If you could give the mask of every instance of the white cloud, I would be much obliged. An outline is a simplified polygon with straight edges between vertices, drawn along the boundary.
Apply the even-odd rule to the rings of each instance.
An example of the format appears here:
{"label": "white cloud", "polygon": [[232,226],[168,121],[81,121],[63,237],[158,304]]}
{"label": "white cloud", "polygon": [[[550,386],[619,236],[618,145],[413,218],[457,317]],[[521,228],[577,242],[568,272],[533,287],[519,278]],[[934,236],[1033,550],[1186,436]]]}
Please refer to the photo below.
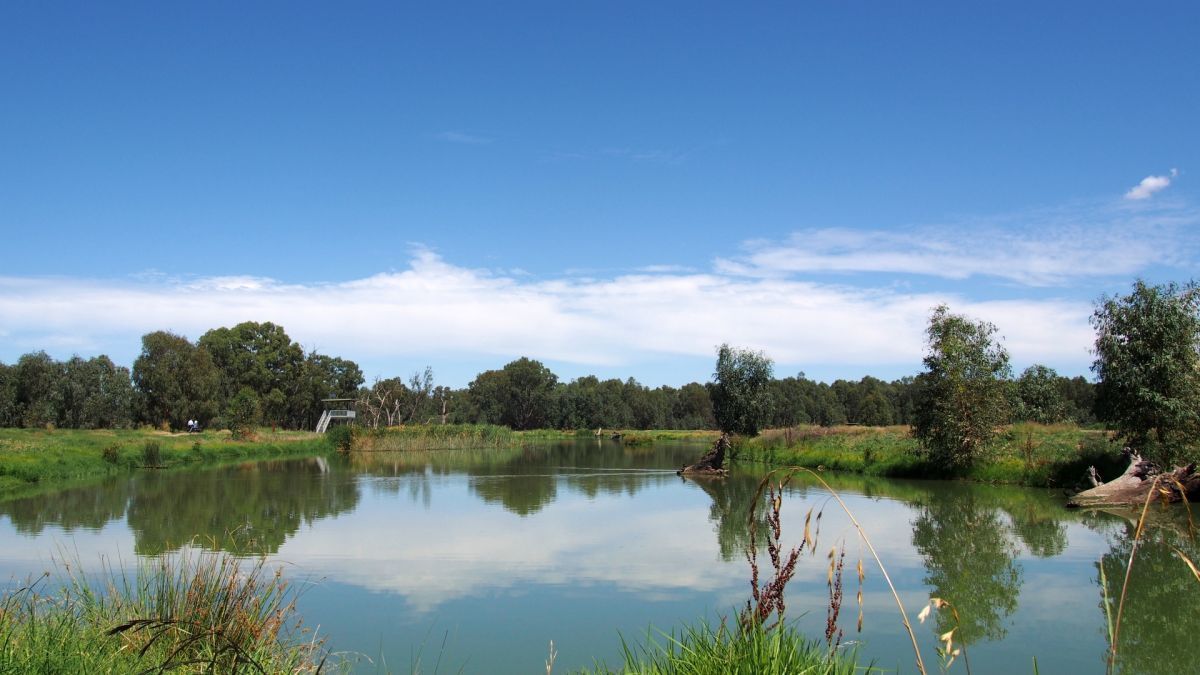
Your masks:
{"label": "white cloud", "polygon": [[1169,186],[1174,178],[1178,176],[1178,169],[1171,169],[1168,175],[1164,175],[1158,176],[1154,175],[1148,176],[1141,180],[1139,184],[1132,188],[1125,194],[1125,198],[1129,200],[1144,200]]}
{"label": "white cloud", "polygon": [[1187,265],[1194,261],[1195,238],[1185,233],[1200,222],[1200,212],[1184,209],[1149,213],[1109,207],[1044,210],[946,227],[933,226],[901,230],[854,230],[834,228],[800,230],[781,242],[757,240],[746,243],[744,256],[716,260],[717,269],[725,274],[762,277],[828,273],[876,273],[916,275],[958,280],[974,277],[992,277],[1023,285],[1042,287],[1068,284],[1082,279],[1132,276],[1153,265]]}
{"label": "white cloud", "polygon": [[341,283],[284,284],[258,277],[223,277],[182,282],[166,280],[129,283],[108,280],[0,277],[0,326],[10,333],[7,358],[52,344],[69,344],[115,354],[136,350],[141,335],[154,330],[171,330],[195,338],[209,329],[249,320],[280,323],[299,343],[353,359],[504,358],[520,355],[589,366],[617,366],[672,357],[711,358],[715,346],[723,342],[764,350],[780,364],[853,365],[867,371],[878,365],[901,365],[917,371],[924,345],[923,333],[930,309],[943,302],[960,312],[996,323],[1015,357],[1049,363],[1086,363],[1092,333],[1087,321],[1091,304],[1064,300],[972,301],[950,292],[913,293],[890,289],[865,289],[775,277],[745,277],[719,273],[670,272],[629,274],[610,278],[541,280],[458,267],[427,250],[415,251],[408,269]]}

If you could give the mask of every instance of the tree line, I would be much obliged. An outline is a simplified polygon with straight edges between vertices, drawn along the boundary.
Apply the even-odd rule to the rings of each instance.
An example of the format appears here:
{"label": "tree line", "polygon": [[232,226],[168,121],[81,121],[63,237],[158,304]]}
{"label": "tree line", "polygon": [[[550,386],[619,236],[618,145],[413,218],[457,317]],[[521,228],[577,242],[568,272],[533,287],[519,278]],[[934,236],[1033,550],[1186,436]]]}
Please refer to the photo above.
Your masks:
{"label": "tree line", "polygon": [[[634,379],[602,379],[589,375],[564,382],[541,362],[524,357],[478,375],[465,389],[436,386],[431,368],[402,377],[380,378],[367,387],[360,367],[351,360],[304,350],[277,324],[248,322],[207,331],[196,341],[162,330],[142,336],[142,349],[131,369],[116,365],[106,355],[57,361],[43,352],[26,353],[13,365],[0,364],[0,427],[120,428],[143,424],[181,430],[192,419],[207,427],[235,427],[262,423],[296,430],[314,427],[328,398],[354,399],[361,425],[390,426],[417,423],[492,423],[519,429],[718,429],[731,423],[720,418],[724,406],[720,357],[713,381],[688,383],[680,387],[643,385]],[[919,379],[910,376],[889,382],[872,377],[823,383],[798,375],[774,379],[769,370],[756,374],[765,389],[755,426],[781,427],[808,424],[912,425],[916,418]],[[1043,366],[1034,366],[1006,384],[1013,420],[1094,422],[1095,386],[1082,377],[1066,378]],[[724,356],[735,369],[753,367],[743,351],[722,346]]]}
{"label": "tree line", "polygon": [[25,354],[13,365],[0,364],[0,427],[119,428],[142,424],[182,430],[190,419],[206,426],[237,428],[263,423],[289,428],[312,428],[323,410],[322,399],[332,397],[354,398],[365,379],[360,368],[353,361],[304,350],[288,337],[283,328],[270,322],[244,322],[233,327],[209,330],[195,342],[171,332],[157,331],[142,336],[142,348],[131,369],[116,365],[104,354],[87,360],[77,356],[59,362],[42,351]]}

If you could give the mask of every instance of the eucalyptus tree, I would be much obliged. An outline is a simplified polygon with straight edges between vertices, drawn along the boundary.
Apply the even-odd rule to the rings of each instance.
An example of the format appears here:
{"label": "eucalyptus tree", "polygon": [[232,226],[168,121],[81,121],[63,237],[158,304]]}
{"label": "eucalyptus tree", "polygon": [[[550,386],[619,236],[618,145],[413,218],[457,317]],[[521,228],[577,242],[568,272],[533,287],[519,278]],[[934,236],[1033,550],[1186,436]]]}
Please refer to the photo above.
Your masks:
{"label": "eucalyptus tree", "polygon": [[1138,279],[1129,296],[1101,297],[1091,321],[1097,332],[1093,369],[1099,378],[1098,404],[1103,417],[1116,428],[1118,435],[1140,451],[1146,458],[1163,464],[1194,459],[1200,454],[1195,441],[1200,431],[1200,290],[1195,283],[1152,286]]}
{"label": "eucalyptus tree", "polygon": [[192,344],[186,337],[163,331],[157,331],[142,336],[142,351],[135,361],[132,373],[134,385],[140,395],[147,421],[156,424],[168,424],[175,428],[182,428],[188,419],[198,419],[205,425],[219,413],[220,374],[206,348]]}
{"label": "eucalyptus tree", "polygon": [[270,322],[247,321],[228,328],[223,327],[210,330],[200,337],[197,344],[211,355],[213,362],[220,374],[221,401],[230,401],[244,386],[253,390],[265,408],[265,412],[272,422],[279,422],[287,415],[290,405],[297,403],[304,368],[305,356],[303,349],[289,337],[283,327]]}
{"label": "eucalyptus tree", "polygon": [[1055,370],[1043,365],[1035,364],[1023,371],[1015,383],[1018,400],[1018,409],[1015,416],[1021,419],[1047,424],[1064,421],[1068,417],[1067,403],[1063,396],[1060,378]]}
{"label": "eucalyptus tree", "polygon": [[731,347],[727,344],[719,346],[713,386],[711,392],[715,418],[721,431],[754,436],[769,421],[771,396],[770,387],[773,366],[772,361],[761,352]]}
{"label": "eucalyptus tree", "polygon": [[994,338],[996,327],[990,323],[974,321],[964,316],[951,313],[946,305],[934,309],[927,331],[928,351],[924,359],[925,371],[917,377],[917,395],[913,433],[931,459],[947,468],[957,468],[969,465],[981,455],[994,435],[996,428],[1008,421],[1010,413],[1007,397],[1007,381],[1011,374],[1008,352]]}
{"label": "eucalyptus tree", "polygon": [[553,419],[555,386],[557,382],[557,376],[541,363],[524,356],[507,364],[501,370],[490,370],[479,374],[468,386],[468,397],[477,410],[481,421],[494,424],[503,424],[518,430],[543,428]]}

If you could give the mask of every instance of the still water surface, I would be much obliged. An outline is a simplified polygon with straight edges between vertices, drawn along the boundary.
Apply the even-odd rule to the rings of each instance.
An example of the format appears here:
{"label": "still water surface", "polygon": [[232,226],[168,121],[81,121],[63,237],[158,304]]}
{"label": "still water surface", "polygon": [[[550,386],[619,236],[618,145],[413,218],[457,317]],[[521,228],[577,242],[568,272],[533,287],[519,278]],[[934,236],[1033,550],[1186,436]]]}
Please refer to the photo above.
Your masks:
{"label": "still water surface", "polygon": [[[517,450],[453,451],[262,463],[193,472],[152,473],[0,504],[0,587],[46,570],[63,553],[96,568],[102,556],[122,564],[192,546],[243,554],[266,553],[306,588],[298,604],[308,626],[317,625],[335,651],[352,655],[360,672],[432,672],[541,673],[550,639],[560,654],[554,671],[561,673],[602,660],[617,664],[621,635],[636,643],[652,631],[734,615],[750,594],[745,554],[750,499],[763,469],[743,466],[725,480],[692,482],[677,477],[672,469],[696,458],[705,446],[685,443],[637,447],[592,441],[536,445]],[[1033,672],[1034,657],[1041,672],[1103,672],[1106,644],[1101,565],[1112,597],[1118,596],[1134,527],[1123,517],[1069,512],[1054,492],[940,482],[899,481],[828,475],[830,481],[865,526],[913,618],[932,594],[953,601],[963,619],[956,638],[966,643],[973,673]],[[825,551],[844,541],[848,551],[842,642],[857,645],[861,660],[904,672],[916,671],[894,602],[848,520],[824,490],[800,479],[787,494],[783,509],[784,540],[798,543],[807,509],[822,511],[817,556],[804,556],[787,594],[789,614],[809,635],[824,635],[827,600]],[[1191,672],[1188,650],[1200,628],[1192,600],[1200,589],[1172,546],[1200,559],[1178,518],[1167,518],[1142,541],[1121,633],[1125,673]],[[936,616],[916,629],[928,663],[935,663],[936,634],[954,627],[949,616]],[[854,564],[861,555],[866,569],[864,630],[857,634]]]}

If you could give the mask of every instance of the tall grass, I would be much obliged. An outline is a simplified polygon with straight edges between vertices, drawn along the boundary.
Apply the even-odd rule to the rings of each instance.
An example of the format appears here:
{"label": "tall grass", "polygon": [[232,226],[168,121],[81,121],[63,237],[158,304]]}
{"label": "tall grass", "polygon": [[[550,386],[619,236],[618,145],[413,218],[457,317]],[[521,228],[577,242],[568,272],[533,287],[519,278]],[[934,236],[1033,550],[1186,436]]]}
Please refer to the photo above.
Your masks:
{"label": "tall grass", "polygon": [[[64,579],[52,580],[47,576],[0,598],[0,672],[159,672],[288,673],[320,672],[325,660],[322,644],[302,629],[294,607],[295,595],[279,572],[266,569],[262,561],[248,564],[222,554],[189,553],[157,558],[143,564],[132,578],[126,573],[107,570],[99,583],[65,566]],[[51,582],[62,585],[55,591],[46,590]]]}
{"label": "tall grass", "polygon": [[862,667],[857,665],[852,651],[841,649],[832,651],[818,641],[808,638],[788,624],[769,629],[759,625],[729,629],[723,623],[716,628],[705,622],[668,634],[648,635],[643,643],[632,647],[622,639],[623,664],[616,671],[603,664],[597,664],[594,670],[584,669],[582,673],[641,675],[789,675],[803,674],[824,675],[850,675],[854,673],[883,672],[871,666]]}
{"label": "tall grass", "polygon": [[372,429],[359,429],[354,433],[352,450],[356,452],[387,452],[421,450],[499,448],[515,446],[521,444],[518,435],[506,426],[486,425],[449,424],[445,425],[413,425]]}

